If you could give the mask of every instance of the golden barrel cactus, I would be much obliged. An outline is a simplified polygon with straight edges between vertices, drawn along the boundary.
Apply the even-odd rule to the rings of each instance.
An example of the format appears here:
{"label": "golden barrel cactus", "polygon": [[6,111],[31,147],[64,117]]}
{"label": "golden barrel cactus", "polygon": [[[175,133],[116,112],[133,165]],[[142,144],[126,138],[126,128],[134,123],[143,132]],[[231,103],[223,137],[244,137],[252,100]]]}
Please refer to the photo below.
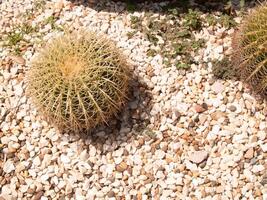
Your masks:
{"label": "golden barrel cactus", "polygon": [[266,94],[267,92],[267,4],[263,4],[257,8],[247,16],[236,33],[233,39],[233,51],[234,49],[233,62],[234,66],[236,66],[241,78],[251,85],[251,86],[257,93]]}
{"label": "golden barrel cactus", "polygon": [[62,130],[77,132],[84,129],[89,130],[104,122],[105,123],[121,109],[127,99],[127,95],[129,78],[129,70],[127,66],[126,60],[114,43],[109,40],[104,36],[100,36],[95,33],[83,31],[79,32],[68,33],[53,40],[41,51],[33,61],[28,76],[28,93],[37,107],[41,110],[48,120],[57,126]]}

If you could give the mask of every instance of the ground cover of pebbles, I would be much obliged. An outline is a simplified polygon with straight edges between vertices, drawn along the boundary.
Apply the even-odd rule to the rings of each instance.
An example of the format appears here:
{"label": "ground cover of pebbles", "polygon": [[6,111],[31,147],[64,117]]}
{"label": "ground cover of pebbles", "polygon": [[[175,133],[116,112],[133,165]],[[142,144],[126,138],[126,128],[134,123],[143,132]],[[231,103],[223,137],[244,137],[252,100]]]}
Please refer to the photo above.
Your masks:
{"label": "ground cover of pebbles", "polygon": [[[147,56],[146,52],[152,44],[140,33],[135,34],[130,40],[126,34],[131,31],[130,20],[132,15],[138,16],[145,15],[143,11],[131,13],[125,12],[125,3],[106,3],[105,8],[97,11],[81,4],[76,5],[67,1],[48,2],[24,0],[5,0],[0,3],[1,50],[0,80],[0,199],[43,199],[174,199],[267,199],[267,142],[266,103],[247,89],[243,83],[233,80],[216,80],[212,74],[212,60],[222,59],[224,55],[231,53],[231,35],[234,31],[220,26],[206,27],[195,33],[196,37],[206,39],[206,47],[199,50],[195,59],[200,64],[193,64],[187,72],[171,67],[164,67],[162,55]],[[61,134],[43,119],[25,95],[25,73],[28,69],[33,55],[42,43],[60,32],[62,24],[67,24],[76,29],[83,28],[108,34],[127,55],[134,70],[134,75],[139,80],[132,83],[133,97],[121,115],[121,119],[114,121],[109,128],[101,127],[91,136],[82,135],[81,137],[67,133]],[[20,43],[9,41],[9,46],[2,45],[14,26],[22,24],[28,18],[32,25],[38,27],[38,32],[27,31],[22,40],[19,34],[12,33]],[[21,52],[21,56],[10,56],[14,49]]]}

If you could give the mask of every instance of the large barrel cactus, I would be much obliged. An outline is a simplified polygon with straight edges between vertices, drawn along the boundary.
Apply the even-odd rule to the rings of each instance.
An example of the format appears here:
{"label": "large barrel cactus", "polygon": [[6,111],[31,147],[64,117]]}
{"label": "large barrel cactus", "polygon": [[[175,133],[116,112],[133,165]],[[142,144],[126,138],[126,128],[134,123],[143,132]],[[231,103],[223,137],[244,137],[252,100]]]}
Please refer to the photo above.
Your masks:
{"label": "large barrel cactus", "polygon": [[33,61],[28,76],[28,93],[36,105],[52,123],[56,125],[62,130],[68,130],[76,132],[84,129],[88,130],[104,122],[106,122],[120,110],[127,98],[129,73],[125,59],[118,48],[109,40],[105,37],[96,35],[95,33],[82,31],[84,32],[80,32],[68,33],[51,41],[37,56]]}
{"label": "large barrel cactus", "polygon": [[248,15],[240,27],[241,28],[237,31],[233,40],[233,48],[234,50],[233,63],[237,68],[240,73],[241,78],[251,85],[252,88],[257,92],[266,95],[267,93],[267,5],[265,4],[255,9],[252,13]]}

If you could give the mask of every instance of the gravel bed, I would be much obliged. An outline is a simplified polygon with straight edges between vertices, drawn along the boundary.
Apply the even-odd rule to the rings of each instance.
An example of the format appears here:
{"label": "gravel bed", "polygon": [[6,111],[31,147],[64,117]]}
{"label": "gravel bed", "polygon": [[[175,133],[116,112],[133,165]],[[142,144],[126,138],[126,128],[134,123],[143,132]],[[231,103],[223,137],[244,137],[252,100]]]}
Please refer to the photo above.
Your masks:
{"label": "gravel bed", "polygon": [[[68,1],[49,1],[45,3],[40,0],[3,0],[0,4],[0,36],[1,40],[0,55],[0,200],[27,199],[40,200],[53,199],[73,199],[77,200],[94,199],[136,199],[140,200],[153,199],[267,199],[267,126],[266,117],[267,111],[266,102],[252,92],[241,82],[233,80],[217,80],[212,73],[212,61],[221,59],[226,55],[231,54],[231,35],[234,30],[218,26],[205,27],[194,33],[196,38],[206,39],[206,47],[199,50],[194,58],[199,64],[192,64],[188,71],[178,70],[175,66],[165,67],[162,55],[148,56],[146,52],[152,44],[140,31],[130,39],[127,35],[131,30],[131,16],[142,16],[146,12],[140,11],[130,13],[126,12],[126,4],[119,2],[103,2],[103,8],[95,10],[83,4],[75,4]],[[25,72],[29,69],[31,59],[42,44],[61,33],[61,29],[68,26],[72,29],[82,28],[106,34],[117,43],[127,57],[132,68],[135,80],[131,84],[132,97],[118,119],[114,119],[108,127],[98,127],[92,135],[82,134],[80,136],[69,133],[60,133],[45,121],[25,94],[26,81]],[[15,25],[23,24],[28,17],[34,26],[39,27],[38,31],[25,34],[18,47],[22,56],[13,56],[11,47],[3,45],[4,40]],[[51,23],[44,22],[51,16],[55,17]],[[154,15],[163,15],[155,12]],[[236,21],[241,21],[237,16]]]}

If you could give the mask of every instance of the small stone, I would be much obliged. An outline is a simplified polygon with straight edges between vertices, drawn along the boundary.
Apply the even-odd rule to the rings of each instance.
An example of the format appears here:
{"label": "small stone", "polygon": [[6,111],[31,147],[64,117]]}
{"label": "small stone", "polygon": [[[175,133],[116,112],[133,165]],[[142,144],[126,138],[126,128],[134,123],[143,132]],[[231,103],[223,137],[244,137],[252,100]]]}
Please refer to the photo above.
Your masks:
{"label": "small stone", "polygon": [[216,192],[219,193],[223,193],[224,189],[224,187],[222,186],[220,186],[216,188]]}
{"label": "small stone", "polygon": [[211,99],[210,101],[212,105],[216,108],[220,107],[221,106],[223,102],[218,98],[213,98],[215,99]]}
{"label": "small stone", "polygon": [[83,161],[87,160],[89,156],[87,152],[87,150],[85,150],[81,152],[80,156],[79,156],[82,161]]}
{"label": "small stone", "polygon": [[41,192],[43,189],[43,185],[39,182],[37,182],[35,183],[36,187],[36,192]]}
{"label": "small stone", "polygon": [[11,184],[10,186],[10,184],[6,184],[6,185],[1,186],[1,194],[3,194],[7,195],[12,194]]}
{"label": "small stone", "polygon": [[58,1],[55,5],[55,9],[59,9],[60,10],[64,7],[64,3],[63,0]]}
{"label": "small stone", "polygon": [[206,116],[208,115],[202,114],[199,116],[199,122],[200,124],[204,124],[206,121],[208,117]]}
{"label": "small stone", "polygon": [[27,192],[28,188],[28,185],[21,185],[20,187],[20,191],[23,193]]}
{"label": "small stone", "polygon": [[164,158],[165,156],[165,152],[161,150],[156,150],[155,155],[157,158],[158,159],[160,160]]}
{"label": "small stone", "polygon": [[114,191],[109,191],[107,194],[108,197],[110,198],[115,197],[115,195]]}
{"label": "small stone", "polygon": [[15,170],[15,167],[12,161],[11,160],[7,160],[4,165],[3,167],[3,171],[8,174],[9,173],[10,173]]}
{"label": "small stone", "polygon": [[90,157],[94,157],[96,154],[96,148],[93,146],[91,146],[89,151],[89,155]]}
{"label": "small stone", "polygon": [[35,166],[39,166],[41,163],[39,156],[38,156],[33,159],[33,163]]}
{"label": "small stone", "polygon": [[46,182],[49,178],[48,174],[43,174],[45,175],[42,175],[40,179],[42,182],[42,183]]}
{"label": "small stone", "polygon": [[207,110],[207,108],[206,108],[201,105],[197,105],[195,106],[194,107],[194,108],[197,113],[201,113]]}
{"label": "small stone", "polygon": [[267,139],[267,127],[265,131],[258,131],[257,135],[260,140],[265,140],[266,137]]}
{"label": "small stone", "polygon": [[14,85],[14,92],[17,96],[21,96],[23,93],[23,89],[20,85],[16,85],[15,87]]}
{"label": "small stone", "polygon": [[172,146],[172,147],[175,152],[181,148],[182,147],[181,143],[177,142],[178,143],[174,143]]}
{"label": "small stone", "polygon": [[183,114],[185,114],[188,110],[190,108],[190,104],[183,103],[179,103],[177,106],[177,109]]}
{"label": "small stone", "polygon": [[8,151],[9,153],[13,153],[17,151],[17,150],[20,146],[19,143],[9,143],[8,146]]}
{"label": "small stone", "polygon": [[245,133],[241,133],[243,134],[237,134],[233,136],[233,142],[237,142],[242,141],[247,138],[247,134]]}
{"label": "small stone", "polygon": [[72,187],[70,183],[69,182],[66,186],[65,190],[65,194],[70,194],[72,191]]}
{"label": "small stone", "polygon": [[249,159],[253,158],[254,152],[253,148],[249,148],[244,155],[245,158]]}
{"label": "small stone", "polygon": [[263,185],[267,184],[267,174],[262,178],[261,183]]}
{"label": "small stone", "polygon": [[25,59],[20,56],[9,56],[10,59],[14,62],[21,65],[25,65]]}
{"label": "small stone", "polygon": [[196,123],[194,121],[190,120],[188,126],[188,128],[193,128],[194,127]]}
{"label": "small stone", "polygon": [[189,160],[193,162],[194,163],[199,164],[203,162],[203,161],[207,159],[208,155],[209,154],[205,151],[197,151],[193,153],[192,153],[189,158]]}
{"label": "small stone", "polygon": [[43,191],[39,191],[33,198],[33,200],[40,200],[44,193]]}
{"label": "small stone", "polygon": [[228,109],[232,112],[235,112],[237,108],[235,107],[237,106],[232,105],[228,107],[230,108]]}
{"label": "small stone", "polygon": [[14,135],[12,135],[9,137],[11,141],[16,142],[18,142],[18,138]]}
{"label": "small stone", "polygon": [[254,165],[252,169],[253,174],[254,173],[257,173],[263,171],[265,169],[263,165]]}
{"label": "small stone", "polygon": [[217,121],[218,120],[221,118],[224,118],[225,117],[225,113],[220,111],[216,111],[210,115],[212,119]]}
{"label": "small stone", "polygon": [[177,110],[176,110],[173,112],[175,119],[180,119],[181,115],[181,113]]}
{"label": "small stone", "polygon": [[10,140],[9,138],[10,137],[5,136],[1,137],[1,143],[4,144],[8,144]]}
{"label": "small stone", "polygon": [[223,49],[224,51],[223,46],[219,45],[221,46],[217,46],[214,50],[217,54],[219,54],[223,53]]}
{"label": "small stone", "polygon": [[137,200],[142,200],[142,193],[140,192],[138,192],[137,196]]}
{"label": "small stone", "polygon": [[28,188],[27,193],[32,194],[34,194],[35,190],[36,189],[30,188]]}
{"label": "small stone", "polygon": [[70,163],[70,160],[68,156],[67,158],[67,156],[62,154],[60,157],[61,161],[66,164]]}
{"label": "small stone", "polygon": [[16,172],[18,173],[24,170],[25,169],[25,165],[20,162],[16,167]]}
{"label": "small stone", "polygon": [[168,164],[172,162],[173,162],[173,158],[167,154],[165,159]]}
{"label": "small stone", "polygon": [[121,157],[114,157],[114,162],[117,166],[118,165],[122,162],[123,158]]}
{"label": "small stone", "polygon": [[52,141],[54,142],[58,140],[59,136],[56,134],[54,134],[51,138]]}
{"label": "small stone", "polygon": [[24,134],[23,133],[19,135],[18,139],[21,141],[25,140],[26,138]]}
{"label": "small stone", "polygon": [[116,169],[118,172],[122,172],[125,171],[128,167],[128,165],[123,161],[118,165],[117,164]]}
{"label": "small stone", "polygon": [[199,120],[199,116],[197,116],[192,120],[196,123],[197,123],[201,120]]}
{"label": "small stone", "polygon": [[214,92],[218,94],[223,92],[224,90],[224,86],[221,81],[216,81],[211,87],[211,88]]}
{"label": "small stone", "polygon": [[105,172],[108,174],[112,174],[114,169],[114,165],[110,164],[109,163],[106,167]]}
{"label": "small stone", "polygon": [[258,141],[258,139],[256,135],[252,135],[254,136],[251,136],[249,140],[250,140],[250,143],[253,143]]}
{"label": "small stone", "polygon": [[161,148],[161,149],[163,152],[167,152],[168,148],[168,145],[163,145]]}
{"label": "small stone", "polygon": [[123,154],[124,156],[128,156],[129,154],[129,152],[125,149],[123,149]]}
{"label": "small stone", "polygon": [[140,148],[143,144],[144,146],[144,141],[145,143],[144,138],[143,139],[142,137],[138,139],[138,145]]}
{"label": "small stone", "polygon": [[260,145],[260,146],[263,152],[267,152],[267,143],[263,144]]}

